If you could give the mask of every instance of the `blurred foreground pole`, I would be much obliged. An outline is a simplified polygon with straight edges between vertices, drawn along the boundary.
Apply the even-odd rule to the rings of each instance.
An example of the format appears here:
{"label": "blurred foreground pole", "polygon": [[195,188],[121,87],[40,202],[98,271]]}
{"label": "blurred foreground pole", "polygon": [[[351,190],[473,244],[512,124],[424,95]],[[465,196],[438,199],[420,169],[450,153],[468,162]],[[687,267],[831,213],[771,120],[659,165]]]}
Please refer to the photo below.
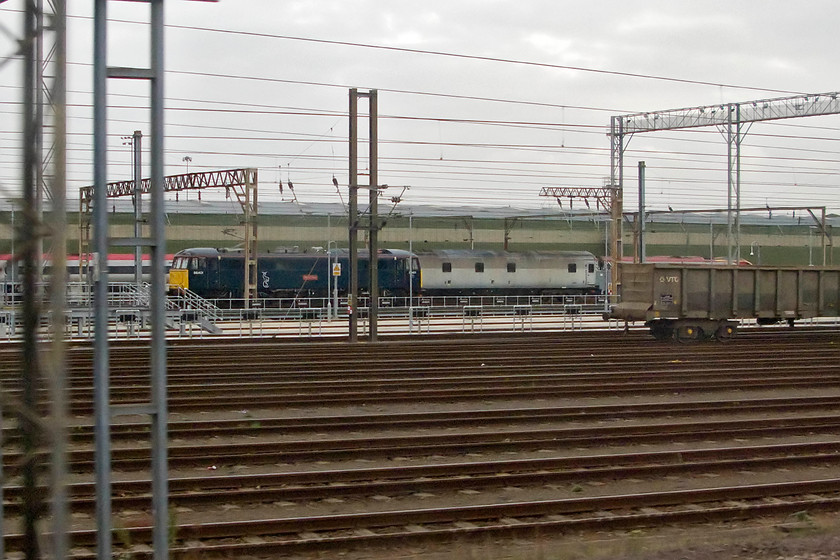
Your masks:
{"label": "blurred foreground pole", "polygon": [[[66,205],[66,8],[64,0],[51,0],[52,14],[45,13],[43,0],[30,0],[25,3],[23,39],[20,43],[24,66],[22,199],[24,220],[22,226],[13,233],[16,245],[21,249],[20,261],[23,271],[22,304],[23,341],[22,348],[22,399],[18,416],[24,454],[21,471],[23,491],[22,517],[24,558],[65,558],[68,550],[67,473],[67,406],[66,401],[65,332]],[[46,289],[40,280],[43,266],[49,258],[53,272],[47,279],[49,283]],[[43,147],[45,131],[51,131],[52,145],[45,158]],[[51,219],[43,221],[44,202],[47,198],[51,203]],[[45,309],[50,320],[47,332],[40,329]],[[51,256],[45,257],[43,247],[45,238],[51,243]],[[39,391],[47,390],[49,399],[39,399]],[[42,521],[48,510],[48,501],[51,525]],[[49,485],[39,479],[49,472]],[[54,45],[47,45],[48,36],[53,38]],[[6,556],[0,541],[0,556]],[[38,535],[46,529],[50,536]]]}

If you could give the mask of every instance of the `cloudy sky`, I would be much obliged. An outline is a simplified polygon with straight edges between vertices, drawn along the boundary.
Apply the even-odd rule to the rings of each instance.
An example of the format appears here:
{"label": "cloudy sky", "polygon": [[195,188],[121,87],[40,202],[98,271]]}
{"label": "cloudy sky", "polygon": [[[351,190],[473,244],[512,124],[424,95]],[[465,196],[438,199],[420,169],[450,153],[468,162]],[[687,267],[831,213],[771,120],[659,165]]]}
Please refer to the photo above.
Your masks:
{"label": "cloudy sky", "polygon": [[[836,33],[840,18],[840,3],[830,0],[795,3],[779,0],[676,1],[608,0],[581,3],[561,0],[332,1],[222,0],[217,3],[170,0],[166,3],[166,174],[190,171],[258,167],[261,201],[338,202],[347,198],[348,89],[379,90],[380,183],[389,185],[385,198],[403,193],[404,205],[505,206],[559,210],[556,201],[538,195],[543,186],[602,186],[610,172],[608,127],[612,115],[840,91]],[[742,144],[742,206],[825,206],[840,213],[840,115],[755,123]],[[636,203],[636,164],[642,159],[647,165],[647,198],[651,209],[726,207],[727,146],[720,130],[710,128],[637,135],[630,140],[625,159],[625,206],[631,210]],[[92,2],[74,1],[69,5],[69,197],[91,182]],[[121,139],[138,129],[148,135],[147,88],[143,83],[110,80],[109,85],[109,179],[130,178],[130,148]],[[10,59],[0,69],[0,187],[14,197],[20,172],[20,60]],[[148,65],[148,5],[131,2],[109,2],[109,66]],[[0,3],[0,61],[13,55],[23,1]]]}

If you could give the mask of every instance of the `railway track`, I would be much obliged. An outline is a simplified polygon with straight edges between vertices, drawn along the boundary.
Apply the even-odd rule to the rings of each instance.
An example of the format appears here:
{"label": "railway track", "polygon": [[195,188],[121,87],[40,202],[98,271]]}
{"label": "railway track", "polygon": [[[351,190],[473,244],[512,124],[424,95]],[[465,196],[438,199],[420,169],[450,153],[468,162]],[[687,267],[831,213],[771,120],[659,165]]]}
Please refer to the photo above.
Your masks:
{"label": "railway track", "polygon": [[[426,342],[418,349],[401,342],[378,345],[314,345],[317,358],[307,361],[314,344],[254,343],[215,350],[207,344],[171,347],[170,489],[176,527],[171,557],[260,555],[369,547],[377,544],[463,540],[551,534],[740,519],[840,509],[840,371],[837,367],[840,337],[832,333],[773,337],[772,356],[763,355],[755,340],[705,346],[640,345],[640,337],[621,337],[614,345],[588,337],[555,346],[524,338]],[[149,462],[145,423],[131,419],[113,426],[114,507],[124,552],[147,558],[149,482],[142,474]],[[89,398],[89,367],[80,348],[70,361],[75,413],[71,455],[74,558],[91,558],[94,544],[91,424],[81,403]],[[141,347],[117,348],[112,372],[124,361],[133,365],[114,379],[114,396],[130,400],[148,388]],[[19,460],[14,430],[5,429],[4,469],[13,478]],[[6,514],[16,516],[19,487],[6,484]],[[214,357],[255,356],[240,372]],[[3,349],[0,359],[4,388],[14,372]],[[737,358],[739,347],[750,350],[753,359]],[[7,531],[7,550],[21,537]]]}
{"label": "railway track", "polygon": [[[392,543],[460,538],[530,536],[548,532],[554,533],[584,530],[615,530],[675,523],[706,523],[716,520],[738,520],[761,516],[775,516],[840,507],[840,479],[827,479],[790,483],[747,485],[678,491],[638,493],[592,498],[534,501],[474,506],[414,509],[302,517],[279,517],[250,520],[177,525],[178,536],[184,544],[170,547],[172,558],[190,557],[198,551],[205,557],[249,554],[284,553]],[[72,558],[96,558],[95,551],[88,549],[96,544],[96,531],[80,530],[72,533],[75,547]],[[147,541],[152,537],[148,527],[122,528],[125,538],[135,542]],[[136,557],[152,557],[148,549],[135,549],[130,553]],[[20,545],[18,535],[8,535],[7,541],[11,546]]]}
{"label": "railway track", "polygon": [[[334,469],[204,477],[175,477],[170,482],[170,499],[179,506],[197,507],[216,503],[222,494],[228,503],[244,505],[257,502],[306,501],[341,498],[366,498],[379,495],[400,496],[421,492],[460,491],[478,491],[501,486],[543,485],[572,483],[585,484],[622,478],[649,478],[685,474],[711,473],[732,470],[795,468],[803,466],[840,464],[840,439],[823,442],[687,449],[672,451],[587,455],[491,461],[479,461],[338,470]],[[147,506],[152,482],[146,478],[114,482],[112,503],[118,508],[142,508]],[[89,481],[69,485],[73,511],[91,513],[94,509],[95,485]],[[19,499],[23,490],[18,486],[10,486],[5,489],[10,500]],[[14,500],[6,513],[19,513]]]}
{"label": "railway track", "polygon": [[[514,430],[426,435],[408,435],[365,437],[312,438],[285,440],[266,438],[252,442],[233,437],[228,441],[169,445],[170,469],[205,468],[228,464],[267,464],[284,461],[331,461],[360,459],[377,457],[386,459],[411,455],[450,455],[468,453],[513,453],[550,449],[557,450],[638,444],[657,444],[665,441],[686,443],[712,438],[770,438],[782,436],[809,435],[829,436],[840,433],[840,414],[830,416],[792,417],[670,423],[636,424],[602,427]],[[135,445],[114,447],[110,464],[118,470],[142,469],[149,461],[149,448]],[[68,457],[70,467],[75,472],[92,473],[94,463],[94,451],[91,446],[80,449],[71,450]],[[17,450],[4,453],[13,465],[23,459]]]}
{"label": "railway track", "polygon": [[[832,386],[837,383],[840,369],[840,347],[816,344],[801,337],[793,337],[787,349],[776,344],[777,352],[770,356],[738,355],[729,344],[687,348],[679,347],[663,354],[661,345],[639,348],[641,337],[629,341],[613,335],[608,340],[618,340],[617,347],[595,353],[587,346],[562,353],[560,348],[534,347],[534,341],[521,336],[500,348],[490,343],[472,343],[465,349],[456,343],[446,343],[441,351],[434,341],[419,345],[403,344],[381,346],[359,345],[348,350],[346,345],[238,344],[214,354],[213,344],[175,346],[169,354],[169,408],[173,412],[271,407],[310,406],[316,403],[336,405],[412,402],[421,397],[430,403],[458,399],[480,400],[502,396],[525,399],[541,396],[596,397],[615,394],[652,394],[678,390],[683,392],[762,387]],[[131,346],[116,350],[112,366],[111,393],[114,405],[142,403],[148,398],[148,357]],[[70,360],[70,412],[79,415],[92,414],[93,391],[89,349]],[[13,370],[2,373],[2,384],[10,395],[16,395]],[[738,370],[737,379],[727,372]],[[579,343],[586,345],[589,338],[583,337]],[[356,364],[367,364],[362,372]]]}

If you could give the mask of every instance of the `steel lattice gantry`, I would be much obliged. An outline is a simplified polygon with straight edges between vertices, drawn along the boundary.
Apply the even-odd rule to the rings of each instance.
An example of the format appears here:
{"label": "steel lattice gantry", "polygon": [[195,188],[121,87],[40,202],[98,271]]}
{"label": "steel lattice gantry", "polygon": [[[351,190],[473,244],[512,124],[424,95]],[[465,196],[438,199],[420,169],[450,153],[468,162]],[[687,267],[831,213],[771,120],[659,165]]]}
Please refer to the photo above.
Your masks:
{"label": "steel lattice gantry", "polygon": [[[611,145],[611,184],[617,187],[619,201],[623,196],[623,158],[627,143],[634,133],[640,133],[710,126],[717,126],[726,138],[728,147],[728,199],[729,261],[733,262],[740,258],[739,234],[740,218],[740,145],[748,130],[748,125],[755,122],[840,113],[840,103],[837,92],[816,94],[805,94],[788,97],[660,111],[612,116],[610,129]],[[621,251],[620,238],[613,248]]]}
{"label": "steel lattice gantry", "polygon": [[[254,168],[234,169],[173,175],[164,177],[164,192],[175,192],[224,187],[229,192],[233,192],[243,210],[245,231],[243,252],[245,260],[245,289],[246,308],[257,296],[258,185],[258,171]],[[87,245],[89,238],[91,209],[93,202],[93,187],[88,186],[80,189],[80,255],[87,255]],[[151,178],[140,179],[139,188],[135,180],[128,180],[112,182],[106,185],[106,197],[110,198],[141,195],[151,193]],[[134,245],[134,239],[114,239],[112,245]],[[139,267],[140,263],[135,262],[135,266]]]}
{"label": "steel lattice gantry", "polygon": [[[554,197],[559,204],[563,198],[568,198],[570,202],[576,199],[582,199],[589,206],[588,200],[594,199],[598,208],[602,207],[610,213],[611,220],[610,235],[612,243],[611,255],[620,255],[621,249],[621,224],[623,212],[623,205],[620,190],[612,184],[602,187],[574,187],[562,186],[541,188],[539,196]],[[613,283],[618,281],[611,271],[608,281],[608,293],[613,293]],[[618,267],[612,267],[613,270]]]}
{"label": "steel lattice gantry", "polygon": [[568,198],[570,203],[575,199],[583,199],[589,208],[588,200],[594,199],[598,208],[602,207],[608,211],[612,211],[616,204],[616,190],[613,186],[597,187],[573,187],[559,186],[557,187],[542,187],[538,196],[554,197],[560,204],[562,199]]}

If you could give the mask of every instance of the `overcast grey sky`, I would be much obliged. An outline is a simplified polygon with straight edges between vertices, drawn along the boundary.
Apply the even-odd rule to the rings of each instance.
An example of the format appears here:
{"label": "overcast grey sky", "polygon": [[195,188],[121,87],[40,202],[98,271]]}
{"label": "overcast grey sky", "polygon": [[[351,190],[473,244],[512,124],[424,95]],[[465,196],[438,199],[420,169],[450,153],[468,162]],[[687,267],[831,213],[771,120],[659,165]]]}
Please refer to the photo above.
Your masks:
{"label": "overcast grey sky", "polygon": [[[610,142],[606,135],[611,115],[840,90],[836,32],[840,19],[840,3],[828,0],[793,3],[780,0],[720,1],[662,1],[454,0],[424,2],[225,0],[215,3],[166,1],[167,175],[186,171],[185,157],[191,157],[189,171],[259,167],[261,200],[293,200],[289,180],[299,201],[339,202],[331,177],[336,176],[346,201],[348,88],[379,89],[380,183],[390,185],[388,198],[406,186],[405,204],[480,205],[557,208],[555,201],[537,196],[542,186],[602,186],[609,173]],[[743,206],[825,205],[840,212],[840,116],[827,116],[753,124],[743,147]],[[630,141],[625,160],[627,208],[636,205],[636,162],[647,161],[648,204],[654,209],[726,206],[726,143],[718,129],[709,129],[638,135]],[[92,2],[73,1],[69,7],[70,198],[91,181]],[[145,84],[109,81],[109,179],[129,179],[131,156],[121,138],[139,129],[148,134]],[[109,66],[148,65],[148,28],[147,4],[109,1]],[[16,189],[20,153],[19,90],[20,60],[0,67],[0,181],[5,192]],[[19,34],[22,2],[10,0],[0,6],[0,25]],[[1,36],[0,58],[15,51],[11,38]]]}

